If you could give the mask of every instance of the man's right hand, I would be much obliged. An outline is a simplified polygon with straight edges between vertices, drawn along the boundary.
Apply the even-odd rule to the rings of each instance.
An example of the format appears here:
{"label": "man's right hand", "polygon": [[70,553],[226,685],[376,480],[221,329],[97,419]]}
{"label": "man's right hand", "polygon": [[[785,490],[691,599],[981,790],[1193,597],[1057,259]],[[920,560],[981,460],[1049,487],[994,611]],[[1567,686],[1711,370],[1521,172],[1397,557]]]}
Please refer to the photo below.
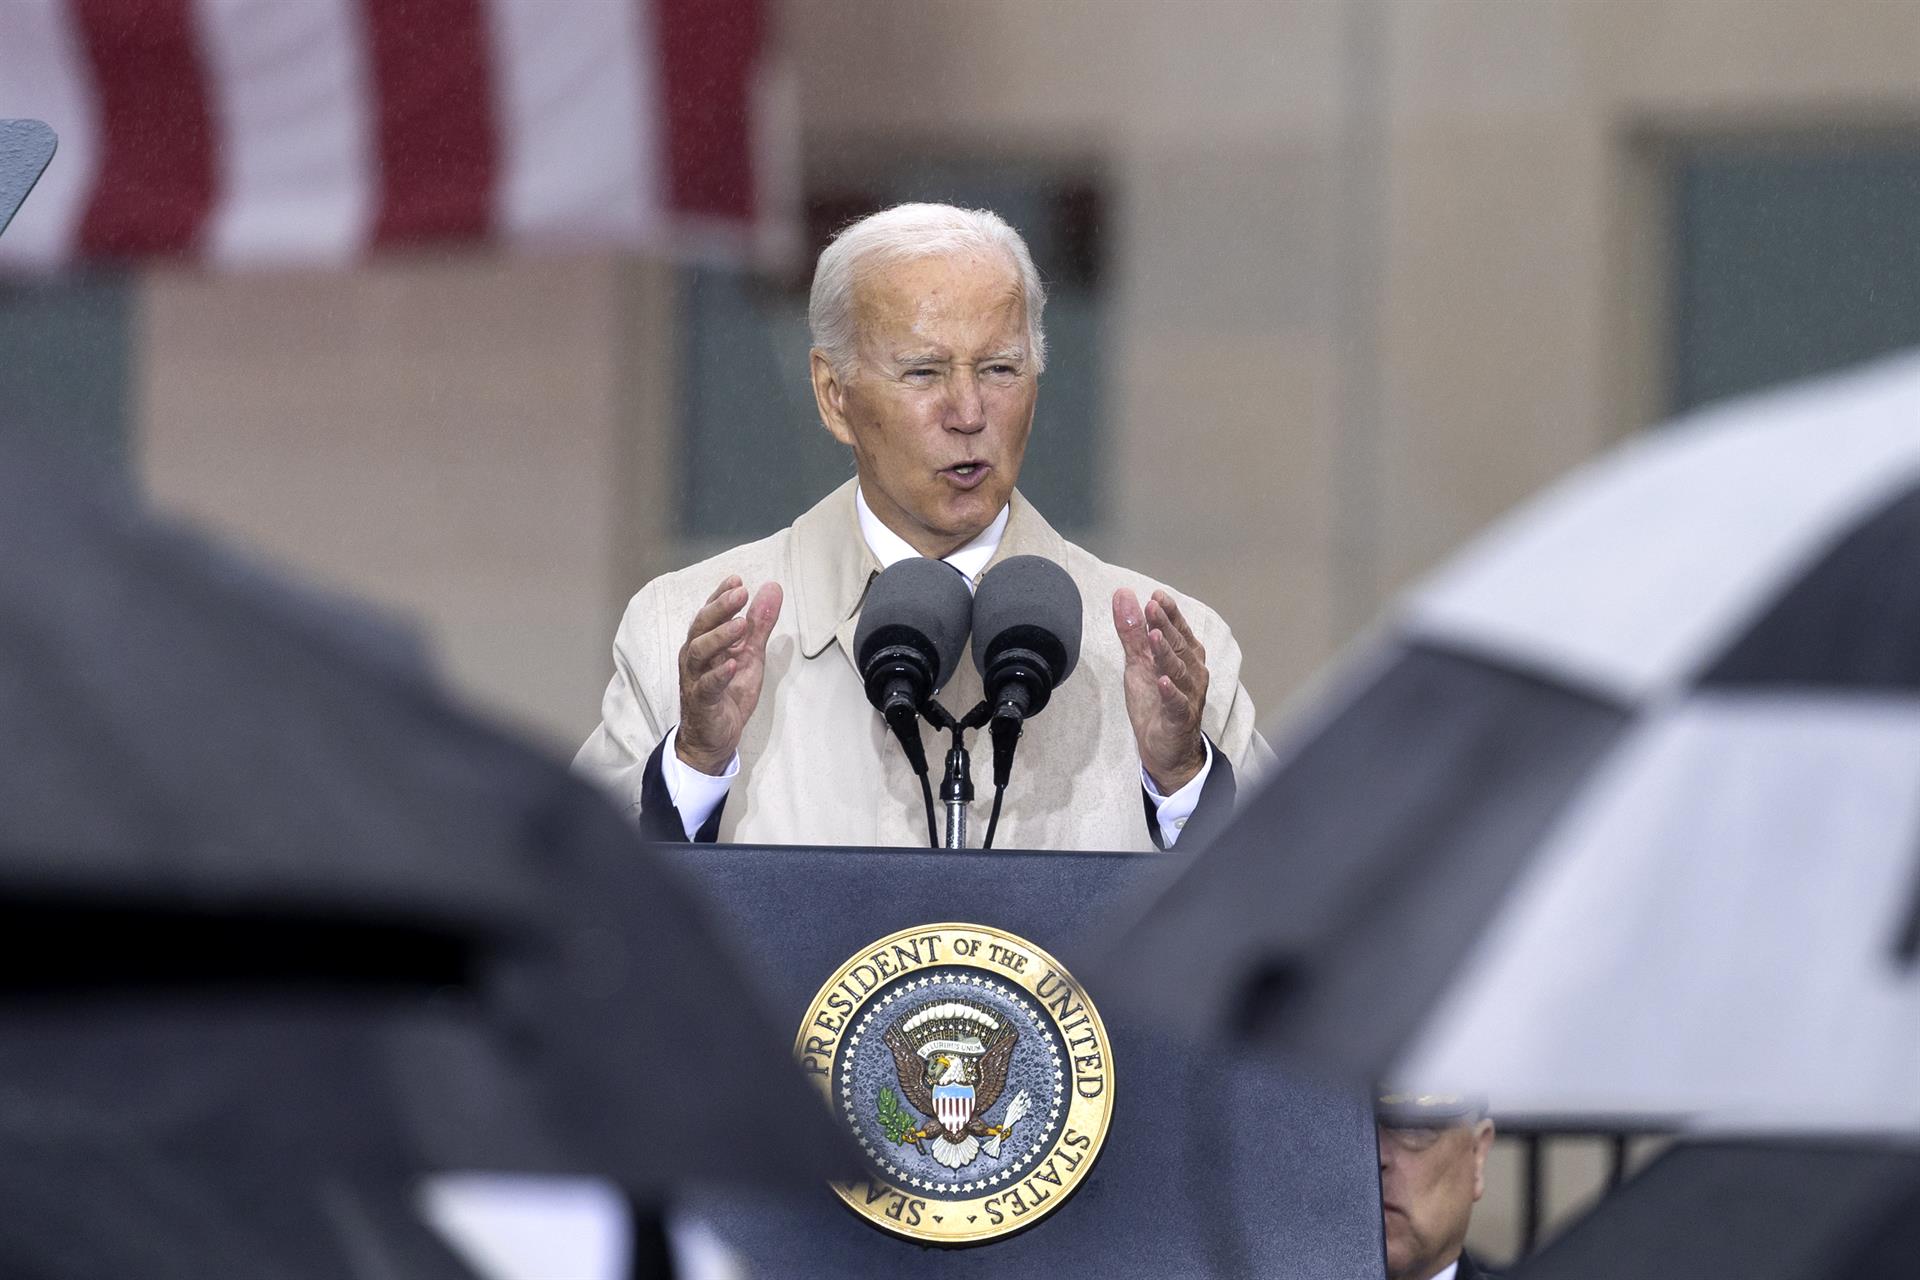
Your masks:
{"label": "man's right hand", "polygon": [[779,584],[766,582],[748,603],[747,590],[738,575],[723,580],[694,617],[679,655],[680,715],[675,754],[685,765],[710,775],[722,774],[736,753],[744,729],[758,702],[764,677],[766,645],[783,603]]}

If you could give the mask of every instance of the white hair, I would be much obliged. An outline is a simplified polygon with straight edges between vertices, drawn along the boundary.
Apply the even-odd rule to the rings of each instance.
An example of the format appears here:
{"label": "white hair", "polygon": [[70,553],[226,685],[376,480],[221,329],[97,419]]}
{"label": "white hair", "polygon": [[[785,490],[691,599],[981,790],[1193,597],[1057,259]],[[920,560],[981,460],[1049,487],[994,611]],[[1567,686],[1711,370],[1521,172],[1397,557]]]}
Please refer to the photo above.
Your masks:
{"label": "white hair", "polygon": [[1008,259],[1019,278],[1024,296],[1029,354],[1035,375],[1044,371],[1046,351],[1042,315],[1047,293],[1024,240],[1005,220],[989,210],[970,210],[942,204],[906,203],[874,213],[842,229],[819,255],[811,288],[808,313],[812,345],[823,351],[837,375],[850,378],[858,351],[853,292],[860,281],[873,272],[906,260],[972,253],[997,253]]}

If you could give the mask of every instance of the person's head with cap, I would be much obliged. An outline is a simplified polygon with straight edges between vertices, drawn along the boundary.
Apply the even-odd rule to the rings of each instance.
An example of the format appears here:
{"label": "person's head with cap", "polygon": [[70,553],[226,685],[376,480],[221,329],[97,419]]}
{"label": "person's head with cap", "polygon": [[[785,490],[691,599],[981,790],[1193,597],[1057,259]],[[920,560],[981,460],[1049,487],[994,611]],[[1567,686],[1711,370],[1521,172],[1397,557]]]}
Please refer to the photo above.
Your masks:
{"label": "person's head with cap", "polygon": [[1450,1275],[1462,1256],[1472,1208],[1484,1191],[1484,1165],[1495,1133],[1483,1099],[1472,1096],[1381,1092],[1375,1106],[1388,1280],[1427,1280]]}

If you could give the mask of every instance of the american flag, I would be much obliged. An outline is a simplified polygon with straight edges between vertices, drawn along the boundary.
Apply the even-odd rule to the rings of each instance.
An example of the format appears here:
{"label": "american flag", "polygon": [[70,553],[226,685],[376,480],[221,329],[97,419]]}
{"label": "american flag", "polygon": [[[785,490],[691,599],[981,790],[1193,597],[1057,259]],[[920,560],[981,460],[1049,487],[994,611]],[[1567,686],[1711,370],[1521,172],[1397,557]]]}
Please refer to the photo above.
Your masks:
{"label": "american flag", "polygon": [[60,134],[59,154],[0,244],[0,263],[15,266],[185,256],[224,266],[341,263],[389,246],[493,239],[519,246],[615,245],[729,256],[776,257],[786,248],[791,94],[765,44],[765,0],[0,0],[0,117],[43,118]]}

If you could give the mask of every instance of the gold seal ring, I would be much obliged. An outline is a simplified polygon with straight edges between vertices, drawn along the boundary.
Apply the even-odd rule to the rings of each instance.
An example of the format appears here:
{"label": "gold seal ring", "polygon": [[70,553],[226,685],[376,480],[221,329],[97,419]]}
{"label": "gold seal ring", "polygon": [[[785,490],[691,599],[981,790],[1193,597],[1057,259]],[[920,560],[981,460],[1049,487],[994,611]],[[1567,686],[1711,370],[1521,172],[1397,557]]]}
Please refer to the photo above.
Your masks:
{"label": "gold seal ring", "polygon": [[1107,1135],[1113,1105],[1113,1059],[1105,1027],[1083,988],[1051,955],[1027,940],[991,926],[940,922],[906,929],[875,941],[849,958],[820,988],[795,1035],[795,1057],[867,1157],[869,1172],[857,1181],[832,1184],[844,1203],[876,1227],[926,1244],[977,1245],[1023,1229],[1059,1208],[1088,1175]]}

